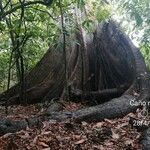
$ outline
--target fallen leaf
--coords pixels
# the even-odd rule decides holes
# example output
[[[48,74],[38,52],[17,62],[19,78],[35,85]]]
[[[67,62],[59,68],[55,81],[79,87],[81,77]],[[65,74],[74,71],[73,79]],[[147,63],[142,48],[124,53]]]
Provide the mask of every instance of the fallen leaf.
[[[82,139],[76,142],[75,143],[76,145],[84,143],[85,141],[86,140]]]
[[[101,128],[104,123],[105,122],[99,122],[94,126],[100,128]]]
[[[49,145],[45,144],[47,143],[42,142],[38,142],[38,145],[48,148],[49,148]]]
[[[119,134],[115,133],[112,129],[112,138],[115,139],[119,139]]]
[[[83,126],[86,126],[88,123],[84,121],[82,123]]]
[[[112,124],[114,123],[114,121],[109,119],[104,119],[105,122]]]
[[[50,148],[43,148],[45,149],[41,149],[44,150],[50,150]]]
[[[129,139],[125,141],[125,145],[133,145],[134,141],[130,139]]]
[[[122,127],[128,126],[130,124],[127,122],[120,124],[115,128],[120,129]]]
[[[42,132],[41,135],[48,135],[52,133],[51,131],[46,131],[48,132]]]
[[[81,135],[74,135],[72,136],[76,139],[80,139],[81,137]]]
[[[33,139],[33,143],[36,144],[38,139],[38,136],[37,136]]]

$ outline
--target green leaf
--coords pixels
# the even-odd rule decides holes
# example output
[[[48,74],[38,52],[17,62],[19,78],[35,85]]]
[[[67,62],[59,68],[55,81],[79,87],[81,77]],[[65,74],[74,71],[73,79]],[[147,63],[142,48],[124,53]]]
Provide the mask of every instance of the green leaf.
[[[5,30],[6,26],[3,22],[0,22],[0,29],[1,31]]]
[[[77,7],[81,9],[85,6],[85,4],[84,0],[77,0]]]

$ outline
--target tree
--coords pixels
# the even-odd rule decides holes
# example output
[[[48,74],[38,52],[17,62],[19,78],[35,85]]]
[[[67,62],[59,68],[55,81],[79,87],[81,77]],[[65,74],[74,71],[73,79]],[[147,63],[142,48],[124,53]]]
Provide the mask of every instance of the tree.
[[[80,54],[83,47],[82,41],[85,41],[80,33],[80,31],[76,36],[80,44],[80,46],[77,44],[70,54],[70,60],[69,79],[71,83],[71,95],[88,99],[88,98],[93,99],[94,96],[102,104],[100,97],[106,98],[107,103],[89,108],[88,108],[74,112],[72,117],[79,121],[84,120],[99,121],[105,118],[109,118],[120,117],[132,111],[136,110],[138,106],[130,106],[130,100],[135,98],[138,100],[142,100],[147,101],[149,97],[149,74],[146,70],[144,60],[139,51],[123,33],[118,29],[114,23],[110,21],[105,23],[97,28],[94,38],[87,42],[88,46],[84,48],[84,55],[88,54],[86,59],[83,61],[90,60],[88,66],[86,67],[88,74],[86,74],[85,83],[84,87],[86,90],[85,94],[80,93],[81,89],[81,56]],[[33,102],[33,103],[44,98],[49,100],[50,99],[61,96],[63,90],[64,80],[64,64],[60,63],[63,57],[61,49],[59,50],[60,47],[58,46],[55,51],[50,49],[43,58],[31,72],[26,76],[27,82],[27,93],[29,103]],[[18,84],[7,91],[6,90],[5,96],[10,97],[9,102],[11,104],[18,103],[19,94],[17,94]],[[54,119],[56,119],[58,114],[59,119],[66,117],[65,112],[61,114],[57,113],[50,116]],[[122,95],[121,97],[108,101],[108,98],[116,97],[116,95]],[[134,90],[139,91],[139,97],[134,96]],[[92,44],[96,45],[93,48]],[[95,116],[95,113],[100,114]],[[1,101],[3,97],[1,94]],[[111,38],[113,34],[114,38]]]
[[[39,24],[37,24],[38,20],[35,21],[36,27],[33,23],[35,18],[35,14],[34,16],[35,11],[41,11],[40,10],[40,6],[35,8],[39,9],[39,10],[35,10],[34,6],[33,9],[31,6],[36,4],[49,5],[53,2],[51,1],[40,1],[28,2],[20,0],[21,1],[5,1],[1,2],[1,24],[0,22],[1,28],[1,34],[7,37],[4,39],[5,38],[1,39],[5,42],[2,43],[5,43],[1,48],[2,53],[7,50],[10,55],[10,59],[8,69],[8,78],[7,89],[9,89],[11,80],[11,78],[12,70],[14,74],[14,68],[17,76],[17,81],[22,83],[22,86],[20,90],[20,94],[23,95],[24,84],[24,74],[26,74],[30,68],[32,62],[33,64],[37,62],[37,60],[35,61],[29,62],[31,58],[32,55],[29,56],[29,47],[31,44],[36,47],[37,45],[39,48],[39,40],[33,39],[31,41],[31,37],[36,36],[34,37],[38,37],[38,34],[40,34],[39,29]],[[29,6],[32,8],[27,9],[24,7]],[[41,18],[45,15],[45,11],[41,16]],[[34,52],[32,50],[33,56],[36,52],[34,50]],[[38,55],[42,55],[41,51]],[[49,17],[49,13],[47,11],[48,15],[48,16],[45,17]],[[20,99],[24,99],[25,95],[24,96]],[[9,44],[10,42],[8,41],[11,41],[11,45]],[[33,28],[34,26],[34,30],[32,30]],[[34,31],[34,35],[33,33],[32,31]],[[16,67],[13,66],[15,65]]]
[[[67,31],[67,28],[62,32],[63,38],[57,38],[58,42],[51,46],[45,55],[39,62],[25,77],[26,84],[25,91],[26,91],[27,103],[35,103],[41,101],[49,101],[54,98],[61,98],[64,88],[64,84],[66,80],[66,60],[63,64],[63,59],[69,58],[67,71],[68,75],[68,87],[70,91],[71,100],[77,99],[81,100],[84,99],[98,103],[99,105],[75,111],[76,112],[50,112],[50,114],[46,114],[18,122],[12,122],[11,127],[8,129],[15,127],[15,131],[26,127],[27,123],[31,119],[35,120],[36,123],[38,119],[43,120],[43,116],[46,116],[50,119],[62,120],[70,118],[76,121],[100,121],[106,118],[112,118],[121,117],[141,107],[140,104],[135,106],[130,106],[130,101],[134,99],[138,101],[149,101],[150,75],[147,69],[143,58],[138,48],[133,45],[131,41],[119,28],[113,20],[109,20],[110,16],[109,12],[106,8],[106,6],[101,9],[100,14],[96,11],[103,7],[97,7],[97,2],[93,3],[91,10],[87,10],[84,1],[76,1],[76,11],[74,14],[72,8],[65,11],[71,12],[67,15],[56,11],[57,17],[62,19],[62,27],[64,30],[64,20],[66,25],[74,19],[76,28],[74,28],[75,32],[72,33]],[[18,104],[23,103],[18,100],[20,99],[19,88],[22,83],[19,83],[14,86],[0,95],[1,104],[6,105]],[[70,2],[64,0],[64,3],[61,3],[61,10],[73,6]],[[1,130],[3,134],[9,131],[4,129],[7,124],[8,120],[3,120]],[[55,1],[57,2],[52,6],[60,10],[60,1]],[[70,21],[68,15],[76,16]],[[89,14],[94,11],[96,15],[93,17]],[[61,43],[64,43],[63,47]],[[65,51],[65,58],[64,56]]]

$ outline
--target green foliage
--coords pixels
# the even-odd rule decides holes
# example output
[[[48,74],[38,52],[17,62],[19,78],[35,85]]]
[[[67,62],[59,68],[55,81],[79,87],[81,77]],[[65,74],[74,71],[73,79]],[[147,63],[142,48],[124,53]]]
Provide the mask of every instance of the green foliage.
[[[91,32],[93,28],[93,21],[89,19],[87,19],[83,21],[82,26],[84,28],[89,32]]]
[[[7,19],[9,23],[9,27],[5,19],[1,20],[0,25],[0,65],[1,63],[0,70],[0,87],[0,91],[2,90],[6,90],[7,81],[8,75],[8,71],[10,56],[10,54],[13,49],[13,45],[10,34],[12,32],[14,37],[18,36],[19,34],[18,40],[22,42],[23,38],[27,37],[25,44],[19,48],[23,50],[22,53],[24,61],[25,69],[25,73],[27,73],[30,69],[34,67],[36,63],[40,60],[43,55],[48,48],[50,44],[52,44],[57,41],[56,40],[60,32],[55,20],[51,17],[52,10],[50,10],[46,7],[41,5],[33,5],[25,9],[24,16],[22,22],[20,19],[21,13],[20,9],[17,10],[13,13],[7,16],[6,20]],[[5,11],[9,10],[14,6],[19,5],[19,1],[17,0],[15,1],[11,1],[12,5],[11,7],[10,3],[5,9]],[[16,76],[16,69],[14,65],[15,59],[12,59],[12,63],[13,67],[11,67],[11,75],[13,71],[14,76]],[[1,3],[5,6],[8,1],[5,1]],[[11,78],[11,82],[13,80],[12,76]],[[15,58],[15,55],[13,55],[13,58]],[[21,28],[18,27],[20,26]]]
[[[21,45],[20,49],[23,56],[25,68],[25,73],[32,69],[35,65],[41,58],[48,48],[50,44],[51,45],[57,44],[59,36],[64,32],[66,36],[70,35],[76,31],[76,26],[77,20],[80,25],[89,32],[93,32],[94,30],[95,22],[101,22],[110,18],[117,15],[119,21],[123,26],[128,34],[140,44],[141,50],[146,60],[147,65],[150,66],[150,57],[149,50],[150,48],[148,43],[150,43],[150,4],[149,0],[107,0],[107,2],[104,0],[86,0],[62,0],[61,3],[64,15],[65,21],[65,31],[62,30],[60,19],[60,11],[59,0],[50,0],[44,0],[48,5],[35,4],[24,8],[24,15],[21,21],[20,19],[21,13],[21,9],[17,9],[17,10],[8,15],[0,21],[0,85],[0,91],[6,89],[7,80],[8,76],[8,70],[10,58],[10,54],[14,47],[11,38],[11,32],[15,38],[18,34],[17,40],[22,41],[25,37],[26,39],[25,43]],[[5,12],[10,10],[21,4],[19,0],[3,0],[2,3]],[[16,82],[16,67],[14,66],[15,58],[13,54],[11,73],[11,82],[12,84]],[[27,0],[24,2],[29,2],[34,0]],[[8,20],[9,24],[5,21]],[[75,42],[73,41],[66,41],[69,42]],[[2,15],[0,11],[0,16]]]
[[[10,54],[9,51],[4,51],[6,52],[0,52],[0,84],[1,82],[0,87],[0,92],[6,89],[7,80],[8,68]]]
[[[150,68],[150,1],[148,0],[142,0],[134,1],[136,0],[131,0],[129,4],[129,2],[128,0],[128,4],[126,4],[124,8],[130,13],[130,17],[135,20],[135,30],[136,32],[141,30],[142,32],[143,30],[143,34],[139,40],[140,44],[141,51],[144,56],[147,66]]]
[[[142,53],[145,59],[147,65],[150,69],[150,45],[149,47],[150,43],[150,1],[148,0],[109,0],[109,2],[112,6],[113,10],[115,13],[113,14],[114,18],[118,20],[118,21],[122,26],[133,41],[135,42],[136,46],[140,47]]]
[[[96,19],[100,22],[105,20],[109,18],[111,14],[110,15],[110,11],[109,8],[105,6],[106,7],[101,7],[100,5],[97,9],[96,14]]]
[[[82,10],[84,6],[85,18],[82,19],[82,24],[83,28],[87,30],[89,32],[94,32],[94,23],[97,22],[101,22],[106,20],[110,18],[111,14],[111,10],[110,6],[102,1],[92,0],[88,0],[88,2],[86,4],[82,2],[81,5]]]
[[[148,42],[144,42],[140,44],[140,48],[143,55],[144,56],[147,67],[150,69],[150,42],[146,41]]]

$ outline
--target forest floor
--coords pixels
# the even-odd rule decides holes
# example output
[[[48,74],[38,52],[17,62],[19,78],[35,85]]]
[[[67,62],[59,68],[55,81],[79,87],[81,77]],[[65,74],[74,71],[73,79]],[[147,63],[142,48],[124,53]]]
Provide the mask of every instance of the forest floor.
[[[54,120],[42,122],[42,126],[36,127],[27,127],[26,130],[22,130],[18,132],[14,133],[9,133],[4,135],[0,137],[0,150],[141,150],[139,140],[141,133],[137,132],[137,128],[132,128],[132,126],[129,122],[130,118],[138,118],[138,111],[135,113],[131,113],[123,118],[110,120],[106,119],[102,122],[92,123],[83,122],[79,123],[75,123],[71,121],[57,122]],[[0,109],[1,118],[5,118],[9,118],[13,120],[19,120],[25,118],[31,117],[42,113],[43,109],[39,108],[35,105],[31,105],[27,106],[11,106],[9,109],[9,115],[6,117],[5,113],[5,108],[1,106]],[[71,111],[84,107],[81,103],[68,102],[63,109]]]

